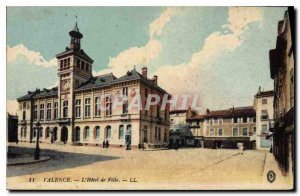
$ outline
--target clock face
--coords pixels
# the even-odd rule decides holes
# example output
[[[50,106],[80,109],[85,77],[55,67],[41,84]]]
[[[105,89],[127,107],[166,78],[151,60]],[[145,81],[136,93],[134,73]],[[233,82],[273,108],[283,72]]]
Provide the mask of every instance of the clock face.
[[[70,86],[70,82],[69,81],[65,81],[64,83],[63,81],[63,87],[62,85],[63,90],[69,90]]]

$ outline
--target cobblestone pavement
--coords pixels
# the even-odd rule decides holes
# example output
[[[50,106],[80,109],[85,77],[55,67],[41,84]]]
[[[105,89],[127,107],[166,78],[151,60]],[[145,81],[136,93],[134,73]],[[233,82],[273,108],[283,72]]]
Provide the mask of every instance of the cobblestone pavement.
[[[246,151],[219,149],[220,150],[206,149],[196,149],[190,148],[175,150],[159,150],[145,151],[133,150],[127,151],[121,148],[116,148],[104,149],[99,147],[77,146],[61,145],[41,144],[42,154],[51,157],[50,161],[28,165],[7,167],[7,188],[10,189],[114,189],[266,189],[292,189],[291,182],[280,176],[280,171],[276,170],[277,166],[270,153],[263,151]],[[19,143],[18,145],[14,144],[10,144],[9,150],[20,153],[25,153],[29,154],[33,153],[34,144],[29,144]],[[271,168],[277,174],[277,178],[273,184],[266,180],[266,171]]]

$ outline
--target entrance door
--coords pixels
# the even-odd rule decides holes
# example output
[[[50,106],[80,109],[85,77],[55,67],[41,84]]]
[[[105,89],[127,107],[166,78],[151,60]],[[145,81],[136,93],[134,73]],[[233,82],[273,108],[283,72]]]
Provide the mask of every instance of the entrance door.
[[[65,127],[63,127],[61,131],[61,142],[66,143],[68,139],[68,129]]]

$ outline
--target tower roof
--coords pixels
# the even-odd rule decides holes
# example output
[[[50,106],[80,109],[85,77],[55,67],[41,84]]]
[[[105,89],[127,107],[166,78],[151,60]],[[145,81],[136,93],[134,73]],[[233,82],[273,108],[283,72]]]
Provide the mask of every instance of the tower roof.
[[[80,33],[77,23],[78,22],[76,22],[73,30],[69,32],[69,34],[71,37],[75,37],[80,39],[84,36]]]

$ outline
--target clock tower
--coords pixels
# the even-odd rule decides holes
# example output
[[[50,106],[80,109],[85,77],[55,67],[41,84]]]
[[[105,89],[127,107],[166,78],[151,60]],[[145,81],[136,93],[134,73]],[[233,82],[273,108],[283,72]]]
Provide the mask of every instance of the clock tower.
[[[74,91],[81,83],[85,82],[92,77],[92,65],[93,61],[84,51],[81,47],[81,40],[84,36],[80,32],[76,21],[74,29],[69,32],[71,38],[69,47],[66,47],[65,51],[61,53],[56,55],[58,62],[58,76],[59,80],[58,89],[58,102],[59,112],[58,117],[60,122],[68,126],[73,122],[74,118],[73,114],[74,96]]]

